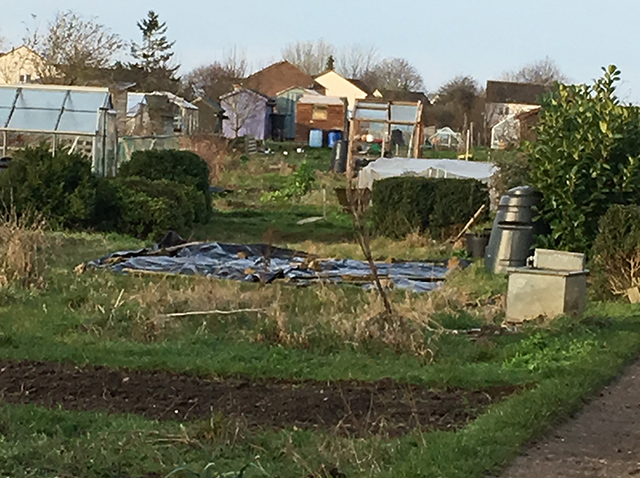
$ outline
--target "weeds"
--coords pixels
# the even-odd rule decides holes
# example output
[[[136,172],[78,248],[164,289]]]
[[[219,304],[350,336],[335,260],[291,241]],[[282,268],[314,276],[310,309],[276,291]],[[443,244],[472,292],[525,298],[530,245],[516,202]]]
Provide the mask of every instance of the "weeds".
[[[0,219],[0,286],[7,287],[15,284],[25,288],[40,287],[45,283],[43,277],[46,264],[45,255],[47,242],[44,219],[39,214],[26,214],[18,215],[14,208],[10,208]]]

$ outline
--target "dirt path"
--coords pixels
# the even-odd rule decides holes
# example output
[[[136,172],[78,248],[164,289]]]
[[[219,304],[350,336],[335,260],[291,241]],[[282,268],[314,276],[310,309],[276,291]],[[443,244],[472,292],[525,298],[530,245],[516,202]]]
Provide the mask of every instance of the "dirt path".
[[[207,380],[186,375],[154,371],[119,370],[102,367],[77,367],[70,364],[0,361],[0,401],[12,403],[31,403],[49,407],[61,406],[71,410],[103,410],[118,413],[133,413],[155,419],[184,421],[209,418],[216,413],[241,419],[247,427],[298,428],[338,428],[345,432],[360,435],[382,432],[396,435],[408,432],[418,426],[424,429],[457,429],[476,417],[489,405],[515,392],[516,387],[497,387],[480,391],[453,389],[437,391],[430,388],[403,384],[387,379],[370,383],[352,381],[334,382],[232,379]]]
[[[575,418],[566,423],[538,443],[531,447],[526,455],[517,458],[502,476],[503,478],[604,477],[640,477],[640,360],[628,369],[619,381],[609,386]]]

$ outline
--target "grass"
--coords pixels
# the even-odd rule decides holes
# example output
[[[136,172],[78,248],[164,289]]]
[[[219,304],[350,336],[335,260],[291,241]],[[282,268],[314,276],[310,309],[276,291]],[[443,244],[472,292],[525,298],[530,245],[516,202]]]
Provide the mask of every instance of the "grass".
[[[505,277],[487,275],[481,263],[450,274],[444,288],[424,296],[394,290],[390,296],[398,317],[396,322],[379,321],[380,305],[375,295],[358,287],[329,285],[296,288],[283,284],[264,285],[185,277],[133,277],[97,271],[76,275],[74,266],[116,250],[135,250],[145,244],[119,235],[48,233],[48,268],[38,271],[35,287],[17,283],[0,286],[0,358],[56,361],[186,373],[206,377],[244,376],[326,380],[354,379],[368,381],[390,377],[406,383],[478,389],[493,385],[523,385],[523,392],[494,406],[460,431],[416,432],[399,438],[381,435],[364,438],[348,437],[332,431],[248,430],[241,420],[215,415],[205,422],[157,422],[130,415],[70,411],[0,403],[0,476],[120,477],[164,476],[182,464],[199,471],[211,462],[216,472],[237,471],[249,464],[245,477],[329,477],[334,467],[348,477],[481,477],[506,465],[528,441],[581,406],[640,352],[640,313],[633,305],[591,302],[584,320],[558,319],[542,329],[532,326],[515,333],[497,333],[504,311]],[[212,223],[195,230],[191,239],[237,242],[271,242],[328,257],[362,257],[351,236],[351,222],[332,195],[328,196],[324,221],[298,225],[300,219],[323,215],[322,185],[330,190],[340,179],[320,172],[315,191],[294,204],[261,203],[260,192],[283,184],[276,167],[287,173],[303,158],[314,163],[319,171],[327,168],[327,150],[300,153],[284,148],[249,165],[236,158],[221,169],[220,184],[236,192],[216,200],[217,213]],[[414,233],[403,241],[374,238],[372,248],[377,260],[447,258],[457,251]],[[166,313],[210,309],[260,308],[267,313],[167,319]],[[466,332],[483,326],[481,336]]]

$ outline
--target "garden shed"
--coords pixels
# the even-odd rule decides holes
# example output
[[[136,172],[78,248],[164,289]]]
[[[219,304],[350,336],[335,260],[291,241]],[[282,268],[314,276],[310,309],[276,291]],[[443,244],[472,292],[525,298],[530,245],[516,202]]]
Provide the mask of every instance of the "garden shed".
[[[0,85],[0,146],[3,157],[10,156],[12,151],[46,142],[50,144],[53,151],[63,147],[73,152],[84,152],[91,159],[94,172],[100,176],[115,175],[117,168],[117,146],[116,115],[108,88],[98,88],[44,85]]]

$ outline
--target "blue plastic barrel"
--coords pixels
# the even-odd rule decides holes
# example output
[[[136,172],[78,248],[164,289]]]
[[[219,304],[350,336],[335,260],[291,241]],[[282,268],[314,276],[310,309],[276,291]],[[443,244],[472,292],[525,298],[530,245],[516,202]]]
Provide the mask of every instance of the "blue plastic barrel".
[[[337,130],[335,131],[330,131],[328,134],[327,143],[328,141],[328,147],[333,148],[334,144],[341,140],[342,138],[342,132]]]
[[[323,131],[319,129],[313,129],[310,131],[309,138],[309,146],[313,148],[321,148],[323,145]]]

